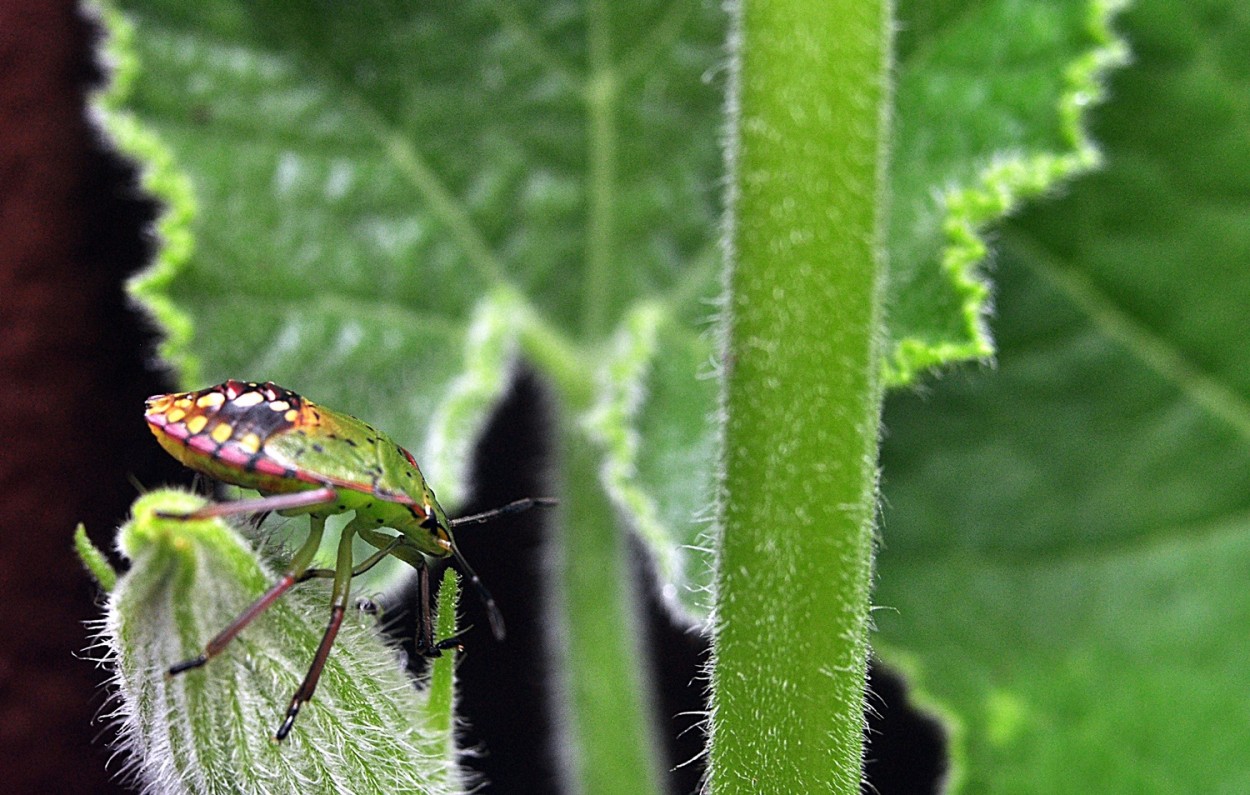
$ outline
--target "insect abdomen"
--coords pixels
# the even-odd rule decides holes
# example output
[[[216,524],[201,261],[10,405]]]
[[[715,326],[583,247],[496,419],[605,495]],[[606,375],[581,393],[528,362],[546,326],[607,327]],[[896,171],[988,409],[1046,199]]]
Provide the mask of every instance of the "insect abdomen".
[[[314,427],[321,418],[316,406],[295,393],[269,382],[263,384],[231,380],[203,390],[154,396],[147,399],[145,417],[153,433],[164,448],[187,466],[223,481],[268,492],[301,490],[321,481],[309,474],[274,459],[264,448],[270,439],[298,428]]]

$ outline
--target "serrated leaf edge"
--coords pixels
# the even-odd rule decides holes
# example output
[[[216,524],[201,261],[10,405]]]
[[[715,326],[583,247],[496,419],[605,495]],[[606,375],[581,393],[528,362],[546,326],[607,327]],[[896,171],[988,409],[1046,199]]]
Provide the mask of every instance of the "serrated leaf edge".
[[[459,375],[450,383],[432,417],[423,449],[422,461],[428,464],[427,476],[447,504],[460,504],[467,496],[472,453],[488,420],[499,400],[510,384],[519,347],[520,325],[519,319],[525,315],[523,299],[510,288],[498,288],[478,302],[466,331],[462,355],[464,365]]]
[[[1086,27],[1096,46],[1072,60],[1065,70],[1065,88],[1056,104],[1062,134],[1071,146],[1067,152],[1000,153],[985,166],[970,185],[945,189],[937,199],[946,210],[943,227],[947,243],[941,255],[941,268],[961,299],[961,315],[969,339],[963,343],[936,343],[918,336],[897,339],[883,364],[886,388],[908,386],[927,370],[967,360],[988,360],[996,351],[988,325],[990,287],[978,269],[991,251],[985,235],[987,227],[1011,214],[1023,201],[1043,195],[1066,181],[1099,168],[1102,162],[1101,151],[1085,129],[1089,110],[1106,99],[1105,75],[1131,61],[1128,45],[1112,28],[1116,16],[1129,5],[1130,0],[1092,0]]]
[[[90,98],[90,114],[105,139],[111,141],[121,153],[139,166],[142,192],[157,197],[162,208],[152,230],[159,241],[152,265],[128,279],[126,286],[129,296],[151,316],[163,334],[158,349],[159,357],[171,363],[184,384],[199,384],[201,364],[189,347],[194,333],[191,318],[166,296],[168,286],[189,261],[195,246],[192,228],[198,211],[191,180],[177,165],[171,149],[124,107],[139,68],[139,59],[134,45],[135,29],[122,13],[106,0],[93,0],[85,7],[102,21],[104,36],[99,50],[111,73],[105,88]]]
[[[638,479],[638,461],[641,438],[635,422],[647,398],[645,384],[658,350],[659,331],[666,317],[659,304],[646,302],[632,308],[618,327],[605,357],[596,374],[596,400],[580,419],[581,428],[603,453],[600,481],[609,498],[648,545],[661,583],[678,582],[685,565],[681,552],[672,542],[672,534],[665,528],[657,503]]]

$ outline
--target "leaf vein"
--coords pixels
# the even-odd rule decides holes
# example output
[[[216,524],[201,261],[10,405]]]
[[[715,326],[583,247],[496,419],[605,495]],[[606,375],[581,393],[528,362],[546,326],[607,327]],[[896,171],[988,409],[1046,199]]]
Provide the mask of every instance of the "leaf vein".
[[[1003,236],[1021,255],[1021,260],[1064,294],[1110,337],[1118,341],[1144,364],[1177,388],[1198,406],[1231,426],[1246,440],[1250,440],[1250,402],[1187,358],[1185,353],[1147,326],[1137,321],[1102,290],[1086,275],[1061,263],[1059,257],[1044,248],[1040,242],[1017,231],[1004,231]]]

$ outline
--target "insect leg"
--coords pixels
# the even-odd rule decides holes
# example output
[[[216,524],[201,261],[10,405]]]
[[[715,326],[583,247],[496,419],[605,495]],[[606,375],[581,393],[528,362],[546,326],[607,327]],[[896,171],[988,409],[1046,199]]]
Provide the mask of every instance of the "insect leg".
[[[430,578],[425,556],[403,536],[393,538],[369,527],[361,527],[358,532],[365,541],[380,549],[386,549],[392,554],[416,569],[418,577],[418,605],[416,635],[415,639],[416,651],[424,656],[439,656],[442,650],[455,645],[455,643],[445,646],[434,641],[433,636],[434,627],[431,617]]]
[[[431,619],[431,601],[429,572],[425,554],[408,539],[402,536],[396,539],[367,527],[360,527],[360,536],[369,543],[380,548],[384,545],[392,548],[390,553],[413,567],[418,572],[418,623],[416,635],[416,650],[425,656],[437,657],[442,650],[459,647],[460,634],[435,642],[433,638],[433,623]],[[497,639],[502,640],[503,623],[494,601],[477,576],[464,562],[457,550],[456,555],[471,582],[486,606],[492,628]]]
[[[434,641],[434,623],[432,615],[431,577],[428,563],[423,562],[417,569],[418,585],[418,622],[415,639],[415,651],[426,657],[439,657],[443,651],[450,649],[464,650],[461,641],[468,628],[440,641]]]
[[[309,536],[295,554],[286,572],[270,589],[247,608],[224,629],[208,642],[200,655],[175,664],[169,668],[168,675],[172,676],[203,665],[223,650],[233,638],[295,584],[309,564],[318,549],[325,525],[325,518],[311,515]]]
[[[433,628],[431,617],[428,570],[424,554],[411,545],[404,536],[393,537],[368,527],[362,527],[357,530],[366,542],[399,558],[417,570],[418,574],[418,606],[416,636],[416,651],[425,656],[438,656],[433,639]]]
[[[209,504],[195,511],[183,514],[157,513],[163,518],[188,519],[201,519],[242,514],[288,510],[330,503],[337,499],[337,491],[331,486],[305,491],[272,495],[255,499],[231,501]]]
[[[354,578],[368,571],[389,555],[400,543],[403,537],[397,537],[385,546],[365,559],[352,570],[352,577]],[[298,584],[314,578],[331,578],[336,576],[336,570],[323,568],[312,568],[304,571],[297,579]]]
[[[428,565],[424,563],[417,569],[418,587],[418,623],[415,641],[415,651],[425,656],[439,656],[440,650],[436,647],[434,639],[434,630],[431,607],[430,578]]]
[[[334,642],[342,623],[347,606],[353,569],[352,541],[355,533],[354,521],[343,529],[339,541],[332,595],[331,615],[319,646],[305,678],[293,696],[283,721],[275,735],[275,740],[280,741],[287,737],[303,704],[312,698]]]

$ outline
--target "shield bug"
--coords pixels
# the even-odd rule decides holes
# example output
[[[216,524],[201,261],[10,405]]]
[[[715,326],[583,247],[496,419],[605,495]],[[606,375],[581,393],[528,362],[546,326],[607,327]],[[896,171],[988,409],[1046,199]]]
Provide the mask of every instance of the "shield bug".
[[[207,644],[200,655],[170,666],[170,676],[201,666],[220,652],[245,627],[294,585],[315,577],[333,578],[330,620],[306,676],[293,697],[275,739],[287,737],[302,705],[311,699],[347,608],[351,579],[391,555],[417,569],[419,593],[417,651],[433,657],[458,644],[457,637],[435,643],[431,619],[428,560],[454,557],[485,605],[494,637],[503,639],[504,623],[494,600],[458,550],[451,531],[455,527],[555,502],[544,498],[523,499],[488,512],[450,520],[424,478],[413,456],[383,433],[355,417],[328,409],[276,384],[230,380],[203,390],[154,396],[146,401],[145,419],[161,446],[185,465],[218,480],[261,492],[261,498],[212,504],[181,518],[194,519],[264,512],[309,516],[311,530],[278,581]],[[327,516],[355,512],[340,536],[334,569],[309,568],[322,539]],[[352,558],[352,540],[358,536],[377,550],[357,565]]]

